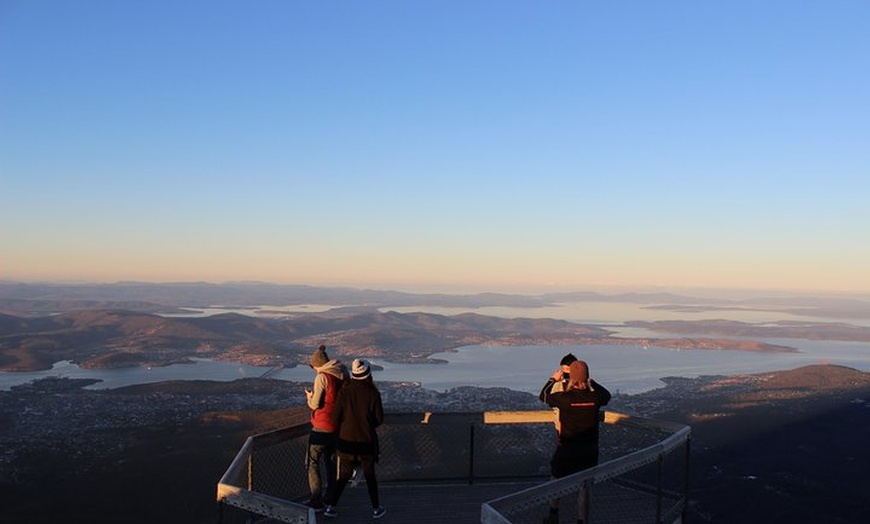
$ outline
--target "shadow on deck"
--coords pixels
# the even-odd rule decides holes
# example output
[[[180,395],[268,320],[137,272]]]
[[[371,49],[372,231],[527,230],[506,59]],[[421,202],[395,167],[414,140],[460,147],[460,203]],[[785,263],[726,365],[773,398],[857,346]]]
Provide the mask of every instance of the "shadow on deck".
[[[377,521],[383,523],[450,524],[474,524],[480,522],[481,507],[483,503],[527,488],[541,483],[543,479],[536,482],[507,482],[480,484],[399,484],[389,483],[380,486],[381,503],[387,510],[387,514]],[[338,518],[326,518],[321,514],[317,514],[317,522],[333,522],[340,524],[373,523],[371,508],[364,481],[354,488],[347,487],[338,507],[339,514]]]

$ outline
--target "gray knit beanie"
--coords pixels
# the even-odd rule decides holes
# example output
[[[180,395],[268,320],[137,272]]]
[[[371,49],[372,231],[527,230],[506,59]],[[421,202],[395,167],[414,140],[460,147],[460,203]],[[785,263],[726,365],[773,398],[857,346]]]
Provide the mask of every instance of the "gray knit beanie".
[[[326,349],[324,345],[320,345],[311,356],[310,363],[311,367],[316,368],[324,365],[329,362],[329,358],[326,352]]]

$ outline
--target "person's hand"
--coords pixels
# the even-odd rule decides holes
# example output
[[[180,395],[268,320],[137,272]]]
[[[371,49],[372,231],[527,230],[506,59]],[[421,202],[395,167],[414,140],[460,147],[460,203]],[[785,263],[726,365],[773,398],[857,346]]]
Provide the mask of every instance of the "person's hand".
[[[309,400],[311,399],[313,395],[313,391],[307,388],[305,388],[305,394],[307,399]]]
[[[564,374],[563,370],[560,368],[553,373],[552,377],[555,381],[559,381],[562,379],[562,375]]]

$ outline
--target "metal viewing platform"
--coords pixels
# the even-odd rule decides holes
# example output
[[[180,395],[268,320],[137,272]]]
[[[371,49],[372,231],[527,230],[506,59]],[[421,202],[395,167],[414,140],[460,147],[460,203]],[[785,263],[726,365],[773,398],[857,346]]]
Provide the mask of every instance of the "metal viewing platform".
[[[606,411],[600,434],[600,465],[555,481],[549,477],[549,461],[556,444],[552,410],[467,413],[413,413],[387,414],[379,432],[382,453],[377,469],[382,504],[388,509],[381,522],[517,524],[541,522],[552,500],[560,499],[561,523],[577,522],[577,495],[583,486],[590,487],[590,523],[678,523],[683,521],[687,498],[691,430],[687,426]],[[308,490],[305,462],[309,424],[305,423],[249,437],[216,487],[221,524],[281,522],[299,524],[322,522],[352,523],[373,521],[364,479],[355,489],[349,485],[338,506],[339,516],[331,520],[305,506]]]

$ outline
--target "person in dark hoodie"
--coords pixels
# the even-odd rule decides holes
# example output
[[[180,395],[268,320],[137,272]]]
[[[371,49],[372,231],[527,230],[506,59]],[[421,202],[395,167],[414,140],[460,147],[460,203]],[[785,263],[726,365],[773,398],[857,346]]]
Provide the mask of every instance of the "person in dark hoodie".
[[[338,479],[331,484],[326,499],[327,508],[324,515],[328,517],[337,517],[338,513],[335,508],[356,467],[360,465],[363,471],[372,508],[372,516],[377,519],[385,515],[386,510],[380,503],[375,464],[378,460],[380,449],[376,428],[383,423],[383,407],[380,394],[373,381],[369,361],[357,359],[352,362],[351,380],[340,390],[333,415],[333,419],[339,431],[337,444],[338,464]]]
[[[557,447],[551,460],[551,473],[554,478],[561,478],[597,465],[599,456],[599,430],[600,408],[610,402],[611,394],[607,389],[590,378],[588,365],[584,361],[578,360],[570,364],[570,378],[566,390],[553,392],[549,389],[542,392],[548,405],[559,410],[560,427]],[[583,487],[578,494],[578,524],[585,524],[588,519],[588,489]],[[545,524],[558,524],[558,498],[551,504],[549,516],[544,520]],[[558,370],[552,378],[558,380],[557,374],[561,374]]]
[[[320,345],[310,358],[310,366],[316,373],[312,388],[305,390],[308,407],[311,409],[311,428],[306,459],[310,492],[310,497],[307,505],[317,511],[324,510],[323,495],[327,490],[331,480],[336,477],[335,449],[337,438],[337,428],[332,416],[338,394],[349,372],[341,362],[335,359],[329,359],[324,345]],[[321,466],[325,467],[326,474],[324,479],[321,478]]]

